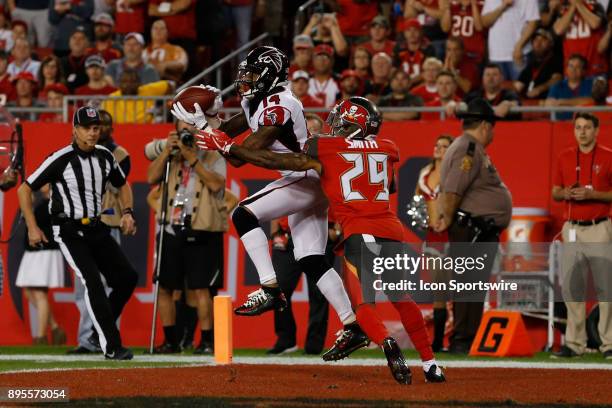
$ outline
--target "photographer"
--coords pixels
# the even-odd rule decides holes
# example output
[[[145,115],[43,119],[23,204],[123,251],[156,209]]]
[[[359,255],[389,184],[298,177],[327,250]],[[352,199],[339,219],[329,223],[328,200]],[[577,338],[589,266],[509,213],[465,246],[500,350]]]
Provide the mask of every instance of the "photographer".
[[[180,351],[176,330],[176,312],[172,294],[174,290],[181,290],[186,286],[188,290],[194,290],[197,298],[197,311],[202,335],[200,344],[193,353],[200,354],[208,354],[213,352],[212,312],[212,298],[216,295],[217,289],[223,285],[223,234],[227,229],[227,209],[224,200],[226,169],[226,163],[218,152],[198,151],[195,147],[193,132],[194,128],[179,120],[176,126],[176,131],[171,131],[165,142],[155,141],[146,150],[149,158],[160,152],[150,165],[148,171],[148,180],[152,185],[162,181],[166,161],[170,160],[170,172],[168,182],[168,202],[166,223],[159,275],[160,290],[159,297],[159,314],[164,330],[165,340],[163,344],[155,349],[155,353],[172,353]],[[161,196],[158,202],[158,209],[161,205]]]

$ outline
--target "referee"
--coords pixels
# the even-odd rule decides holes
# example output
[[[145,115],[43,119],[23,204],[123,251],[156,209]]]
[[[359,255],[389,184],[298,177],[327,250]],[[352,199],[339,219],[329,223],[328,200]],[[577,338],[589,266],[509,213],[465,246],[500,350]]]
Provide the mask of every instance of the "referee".
[[[123,208],[120,226],[123,233],[133,235],[136,229],[132,211],[132,193],[123,173],[109,150],[97,144],[100,134],[101,119],[98,111],[90,107],[82,107],[75,112],[73,120],[73,143],[51,154],[29,178],[20,187],[18,193],[21,210],[26,221],[30,246],[36,246],[49,240],[37,225],[32,208],[32,192],[49,183],[51,190],[50,210],[54,237],[67,261],[85,286],[86,305],[99,337],[101,347],[107,359],[120,360],[132,360],[132,352],[122,346],[120,335],[115,323],[133,292],[137,282],[137,274],[110,234],[109,227],[101,222],[100,217],[103,212],[102,201],[108,182],[119,190],[119,198]],[[107,298],[99,273],[104,276],[112,291]]]

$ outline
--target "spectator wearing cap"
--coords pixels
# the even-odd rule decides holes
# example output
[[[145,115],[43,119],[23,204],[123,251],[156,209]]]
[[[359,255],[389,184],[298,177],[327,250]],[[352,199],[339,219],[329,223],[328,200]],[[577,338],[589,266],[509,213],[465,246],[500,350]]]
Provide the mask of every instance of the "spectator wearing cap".
[[[310,76],[307,71],[300,70],[292,72],[291,76],[291,90],[296,97],[300,100],[304,108],[324,108],[324,100],[316,98],[308,93]],[[318,114],[321,115],[327,114],[327,112]]]
[[[154,110],[156,103],[152,100],[137,99],[139,100],[130,100],[118,98],[118,100],[109,99],[102,103],[102,109],[108,111],[114,119],[114,123],[152,123],[155,118]],[[143,84],[139,76],[139,72],[134,69],[126,69],[121,71],[121,75],[118,82],[119,89],[109,95],[110,97],[133,96],[160,96],[173,94],[175,87],[173,82],[164,80]]]
[[[77,95],[107,95],[115,92],[117,88],[111,85],[105,75],[106,62],[100,55],[92,55],[86,58],[85,64],[86,74],[88,78],[88,83],[77,88],[74,93]]]
[[[48,55],[41,63],[40,68],[38,72],[37,77],[38,84],[41,89],[44,89],[48,86],[54,84],[65,83],[65,79],[61,62],[57,56],[53,55]]]
[[[86,50],[86,55],[100,54],[107,63],[115,59],[119,59],[123,56],[119,45],[113,40],[114,34],[114,20],[110,14],[103,12],[97,14],[92,17],[92,21],[94,24],[94,42],[93,47],[91,47]]]
[[[339,29],[347,38],[352,45],[367,40],[369,25],[372,20],[378,13],[378,2],[372,1],[338,0],[327,0],[325,2],[335,14],[335,18],[337,18]]]
[[[145,23],[147,15],[147,0],[114,0],[115,15],[115,32],[120,35],[124,36],[131,32],[136,32],[141,33],[145,32]]]
[[[441,29],[452,37],[456,37],[462,40],[466,57],[473,62],[477,64],[481,64],[485,56],[486,42],[485,32],[482,22],[481,10],[484,4],[484,0],[452,0],[442,7],[441,3],[442,16],[440,23]]]
[[[294,37],[293,42],[293,59],[288,70],[290,75],[297,70],[302,70],[311,73],[313,70],[312,62],[314,45],[310,35],[301,34]]]
[[[324,44],[319,44],[314,49],[313,66],[314,72],[309,81],[309,89],[308,93],[312,96],[316,98],[324,101],[324,106],[330,108],[335,105],[336,97],[339,91],[339,87],[334,78],[332,72],[334,61],[334,52],[331,46]]]
[[[171,1],[165,0],[148,0],[148,14],[150,18],[156,19],[160,18],[164,20],[168,29],[168,40],[186,50],[188,55],[195,55],[195,41],[197,37],[195,8],[196,0],[175,0]],[[250,34],[250,16],[248,21],[240,20],[239,35],[238,43],[241,45],[247,42]],[[165,9],[168,4],[170,5],[168,10]]]
[[[174,45],[168,42],[168,29],[164,20],[161,19],[154,22],[151,27],[151,44],[143,51],[143,58],[145,62],[152,64],[162,79],[180,81],[188,66],[188,56],[184,49],[178,45]]]
[[[147,84],[153,82],[159,81],[159,75],[155,69],[151,64],[144,62],[143,57],[143,52],[145,44],[143,36],[139,33],[130,33],[124,38],[123,47],[124,58],[118,60],[114,60],[109,63],[106,68],[106,74],[110,76],[114,84],[118,84],[123,71],[129,69],[137,71],[139,77],[142,84]]]
[[[391,92],[390,85],[390,78],[392,70],[392,60],[385,52],[379,52],[373,56],[371,64],[372,74],[372,80],[367,82],[365,91],[366,97],[377,104],[381,96],[389,94]]]
[[[446,54],[443,69],[450,71],[455,75],[459,90],[460,95],[464,95],[470,92],[476,87],[479,80],[479,71],[478,67],[473,60],[466,57],[464,50],[464,45],[462,39],[458,37],[449,37],[446,42]]]
[[[357,46],[365,48],[371,56],[379,52],[385,52],[392,58],[396,43],[388,38],[391,32],[389,20],[384,15],[379,15],[374,18],[370,24],[369,33],[369,40],[357,44]]]
[[[434,49],[427,39],[423,35],[421,23],[416,19],[405,20],[402,29],[402,39],[398,43],[394,51],[394,66],[400,68],[409,75],[412,82],[411,87],[420,81],[420,77],[422,69],[422,64],[426,58],[436,55]]]
[[[363,96],[364,88],[364,82],[363,80],[357,71],[350,69],[346,69],[341,73],[339,83],[340,91],[336,98],[336,102],[340,102],[348,99],[354,96]]]
[[[445,4],[448,0],[444,1],[436,0],[406,0],[404,7],[404,12],[403,16],[405,21],[414,19],[420,23],[422,28],[424,37],[431,41],[434,48],[436,57],[442,58],[444,53],[444,42],[447,37],[446,33],[441,28],[441,21]]]
[[[520,99],[514,91],[503,87],[504,78],[502,69],[498,64],[490,63],[484,66],[482,77],[482,87],[468,94],[464,99],[467,104],[476,99],[483,98],[493,107],[496,117],[502,120],[521,120],[521,113],[511,113],[509,109],[520,105]]]
[[[11,29],[14,41],[18,38],[22,38],[28,40],[28,29],[27,25],[24,21],[18,20],[13,20],[11,23]]]
[[[21,38],[16,38],[14,47],[11,52],[12,60],[8,67],[8,72],[12,77],[22,72],[30,72],[33,76],[37,76],[40,66],[40,62],[32,59],[31,56],[31,47],[27,39]]]
[[[70,37],[69,42],[70,53],[67,55],[61,58],[62,69],[66,78],[66,84],[72,94],[75,89],[83,85],[88,81],[85,69],[85,61],[87,57],[86,51],[89,45],[89,40],[86,35],[84,27],[79,26],[72,34]]]
[[[410,80],[407,74],[401,70],[396,70],[391,78],[390,85],[391,93],[382,97],[377,106],[384,107],[410,107],[423,106],[423,99],[414,95],[409,92],[409,88]],[[397,121],[418,119],[419,115],[417,112],[384,112],[383,115],[384,120]]]
[[[12,81],[15,89],[15,99],[9,102],[7,106],[23,108],[34,107],[39,107],[44,106],[35,98],[37,85],[36,80],[34,75],[27,71],[23,71],[13,77]],[[35,117],[29,112],[17,112],[12,115],[23,120],[35,120]]]
[[[547,106],[575,106],[586,105],[592,103],[591,95],[593,82],[591,78],[586,78],[587,67],[588,61],[580,54],[573,54],[568,60],[566,68],[566,78],[552,85],[544,104]],[[560,120],[571,120],[574,115],[570,112],[556,113],[556,118]]]
[[[9,26],[9,22],[6,16],[3,12],[0,12],[0,51],[4,51],[9,52],[13,48],[14,44],[14,39],[12,31]]]
[[[530,51],[530,45],[529,41],[536,29],[539,19],[538,1],[528,0],[486,0],[482,12],[482,21],[484,28],[488,30],[488,56],[490,61],[497,64],[501,67],[504,78],[515,81],[525,65],[526,56]]]
[[[350,66],[358,73],[362,80],[366,81],[371,79],[371,54],[366,48],[361,46],[357,46],[354,50],[352,56],[352,63]]]
[[[50,108],[61,109],[63,108],[63,99],[69,92],[68,88],[64,85],[60,83],[49,85],[42,89],[41,95],[45,95],[46,103],[46,107]],[[63,114],[60,112],[46,112],[39,115],[38,120],[44,122],[63,123]]]
[[[605,35],[607,27],[606,20],[606,12],[600,2],[593,0],[582,0],[573,2],[557,2],[553,9],[559,14],[553,26],[554,33],[563,38],[564,65],[567,66],[569,58],[574,54],[581,54],[589,62],[586,76],[603,75],[608,75],[608,55],[609,36],[608,43],[600,41]]]
[[[411,89],[411,93],[422,98],[425,104],[432,101],[438,97],[437,86],[437,77],[443,68],[443,63],[435,57],[429,57],[424,62],[422,66],[423,70],[422,74],[423,82],[419,85]]]
[[[14,89],[13,85],[11,81],[11,75],[7,72],[8,64],[8,54],[4,51],[0,51],[0,102],[2,102],[0,105],[4,105],[10,99],[14,97]]]
[[[8,0],[7,3],[12,20],[20,20],[24,22],[29,29],[30,34],[29,39],[30,43],[35,44],[39,47],[50,47],[53,30],[48,18],[49,12],[49,0]]]
[[[524,98],[534,100],[545,99],[551,86],[563,78],[563,58],[561,54],[554,52],[554,40],[551,32],[543,28],[539,28],[534,34],[531,42],[533,51],[529,56],[526,67],[522,70],[517,81],[513,83],[515,91]]]
[[[309,22],[301,33],[312,37],[314,44],[326,44],[332,46],[338,56],[343,57],[347,57],[349,53],[348,44],[339,26],[334,14],[328,13],[314,13]]]
[[[94,0],[72,0],[70,1],[50,0],[53,7],[49,9],[49,21],[55,27],[56,33],[53,45],[54,53],[61,57],[70,53],[70,48],[69,43],[73,32],[78,28],[84,32],[88,38],[92,38],[92,29],[90,21],[94,10]]]
[[[443,70],[438,73],[436,80],[437,98],[429,102],[425,103],[426,107],[445,107],[445,112],[444,119],[456,119],[455,113],[458,104],[461,103],[461,99],[457,94],[458,87],[455,75],[451,72]],[[421,114],[421,119],[431,121],[441,120],[442,118],[441,114],[437,112],[425,112]]]

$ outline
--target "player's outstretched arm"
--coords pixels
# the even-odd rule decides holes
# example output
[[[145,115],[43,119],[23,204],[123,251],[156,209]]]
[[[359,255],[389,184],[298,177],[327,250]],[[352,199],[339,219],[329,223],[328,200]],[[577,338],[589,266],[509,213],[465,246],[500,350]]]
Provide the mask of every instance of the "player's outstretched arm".
[[[278,137],[282,136],[283,131],[281,128],[272,126],[261,126],[257,131],[248,136],[242,144],[243,148],[256,150],[268,148]],[[239,167],[245,164],[247,162],[235,156],[231,150],[227,150],[225,157],[232,166]]]
[[[302,153],[276,153],[263,149],[252,150],[235,144],[230,147],[230,153],[235,157],[237,157],[244,161],[260,167],[277,170],[282,170],[303,171],[313,169],[320,173],[322,168],[320,162],[313,158]]]
[[[229,136],[233,138],[238,136],[249,129],[249,124],[243,111],[229,118],[227,121],[221,121],[218,129],[224,132]]]

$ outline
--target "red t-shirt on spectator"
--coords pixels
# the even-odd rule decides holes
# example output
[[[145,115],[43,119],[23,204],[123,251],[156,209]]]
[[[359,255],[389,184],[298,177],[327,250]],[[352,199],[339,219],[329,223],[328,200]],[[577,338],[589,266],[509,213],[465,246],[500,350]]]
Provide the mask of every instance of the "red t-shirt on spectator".
[[[457,68],[459,71],[461,77],[470,80],[471,86],[467,93],[479,87],[480,81],[479,68],[474,62],[464,58],[458,66]],[[460,95],[464,92],[458,87],[458,92]]]
[[[410,90],[410,94],[411,93],[422,98],[425,104],[434,100],[438,98],[437,90],[435,86],[430,90],[424,83]]]
[[[564,66],[566,66],[570,56],[573,54],[578,54],[582,55],[588,60],[587,73],[588,76],[603,74],[607,74],[608,70],[607,52],[599,53],[597,50],[597,46],[600,40],[605,33],[606,27],[606,20],[605,13],[601,5],[594,0],[584,0],[584,5],[601,18],[602,22],[599,28],[595,30],[591,29],[578,12],[576,12],[570,25],[565,34],[563,42],[564,62]],[[563,4],[561,15],[565,14],[569,8],[569,4]]]
[[[147,13],[147,1],[129,6],[122,5],[122,2],[117,2],[117,9],[115,15],[115,32],[119,34],[127,34],[131,32],[143,33],[145,29],[145,21]]]
[[[306,95],[300,98],[300,100],[304,108],[324,108],[326,103],[322,100],[307,93]],[[321,112],[315,113],[324,121],[326,120],[329,113],[326,109],[325,112]]]
[[[337,3],[341,9],[341,10],[336,17],[342,33],[346,36],[367,36],[369,32],[370,24],[372,20],[378,13],[377,6],[377,2],[357,3],[352,0],[337,0]]]
[[[184,11],[175,15],[167,16],[161,18],[165,21],[168,28],[168,37],[170,40],[175,39],[190,39],[195,40],[197,36],[196,28],[195,9],[195,0],[191,0],[190,6]],[[149,4],[158,5],[168,0],[149,0]]]
[[[472,4],[464,7],[459,0],[452,0],[450,7],[451,19],[451,29],[449,35],[463,39],[465,55],[475,62],[481,62],[484,57],[484,51],[486,48],[485,36],[483,31],[477,31],[475,27],[472,9]],[[485,1],[484,0],[477,0],[477,6],[481,12]]]
[[[294,72],[300,70],[304,70],[304,69],[300,68],[297,64],[291,64],[289,67],[288,76],[290,79]],[[305,69],[306,73],[307,72],[310,74],[312,74],[314,69],[311,63],[307,69]]]
[[[577,146],[566,149],[559,156],[557,162],[557,170],[554,175],[553,185],[565,188],[577,183],[583,187],[591,185],[595,191],[612,191],[612,150],[603,146],[597,145],[592,151],[586,154],[579,151]],[[565,201],[565,209],[564,216],[566,220],[592,220],[610,216],[610,203],[598,201],[573,201]]]
[[[436,121],[441,120],[441,112],[422,112],[421,115],[421,120]],[[440,98],[438,96],[437,98],[425,104],[424,106],[429,107],[439,107],[443,106]],[[450,117],[446,115],[444,120],[459,120],[454,116]],[[454,100],[456,103],[461,102],[461,99],[459,97],[455,97]]]

